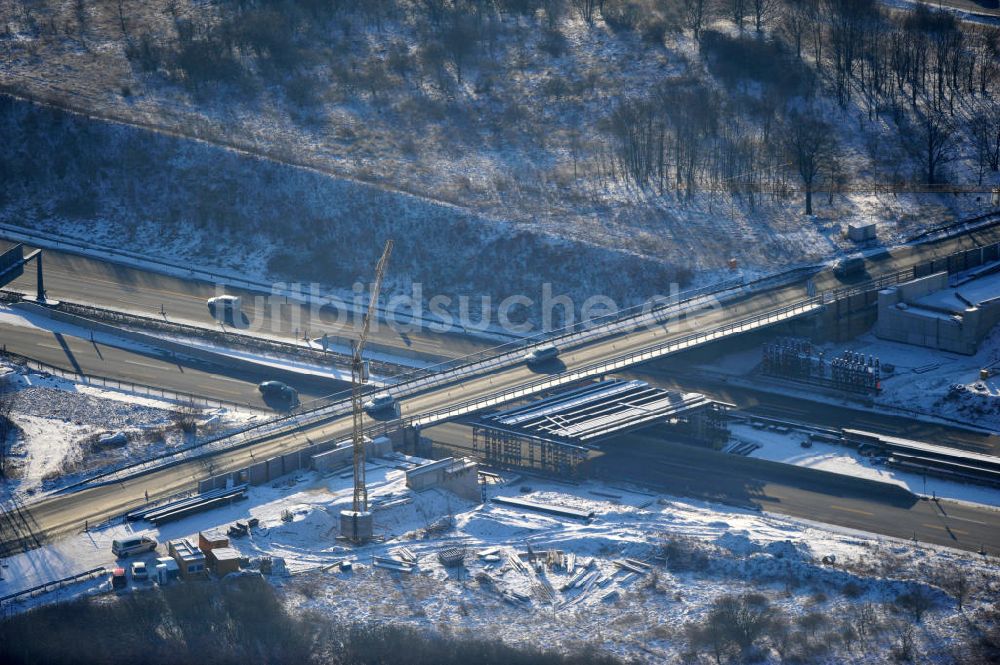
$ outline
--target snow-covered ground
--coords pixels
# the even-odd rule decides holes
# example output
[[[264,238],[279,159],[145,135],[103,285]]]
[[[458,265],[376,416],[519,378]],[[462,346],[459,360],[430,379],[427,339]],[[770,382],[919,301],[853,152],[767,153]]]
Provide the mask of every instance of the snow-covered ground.
[[[677,658],[684,648],[683,626],[704,616],[713,601],[723,594],[754,591],[766,594],[794,619],[819,610],[832,620],[847,616],[865,603],[891,603],[898,593],[933,582],[940,571],[959,567],[972,579],[980,579],[994,564],[975,555],[832,529],[784,518],[588,482],[574,487],[534,478],[485,487],[485,495],[519,496],[522,484],[531,484],[529,499],[594,511],[593,520],[581,521],[529,512],[493,503],[477,504],[436,489],[413,493],[405,487],[403,469],[420,461],[397,454],[371,461],[367,471],[379,542],[353,549],[337,540],[339,511],[351,503],[351,482],[349,469],[322,476],[306,471],[249,491],[249,500],[149,530],[145,524],[117,525],[73,536],[6,560],[1,569],[0,596],[111,563],[110,541],[130,533],[149,534],[161,542],[257,516],[261,526],[231,543],[248,558],[283,557],[292,577],[274,578],[291,607],[323,611],[335,620],[401,622],[455,634],[485,631],[507,641],[570,649],[574,643],[596,643],[612,652],[655,662]],[[933,607],[917,638],[933,653],[940,642],[960,637],[965,629],[952,600],[932,585]],[[103,576],[19,603],[20,608],[108,588]],[[374,556],[400,557],[400,548],[407,548],[418,558],[414,573],[388,573],[373,567]],[[532,567],[524,553],[555,550],[575,560],[572,565]],[[446,569],[435,556],[445,547],[466,547],[466,568]],[[966,600],[966,613],[990,603],[993,586],[987,582]],[[629,573],[613,563],[628,558],[650,565],[644,574]],[[503,592],[519,594],[527,600],[505,602]],[[343,572],[335,564],[352,560],[354,572]],[[824,564],[819,560],[831,554],[836,562]]]
[[[787,433],[753,427],[748,424],[732,424],[730,429],[734,442],[746,442],[761,446],[751,452],[749,456],[899,485],[915,494],[994,506],[1000,508],[1000,490],[979,485],[962,483],[919,474],[906,472],[877,464],[873,459],[860,454],[853,448],[811,441],[810,447],[804,448],[801,444],[809,438],[807,433],[793,430]]]
[[[256,413],[225,408],[209,409],[183,408],[175,403],[68,380],[8,363],[0,364],[0,380],[15,392],[11,418],[13,425],[12,440],[8,440],[7,479],[0,481],[0,500],[13,496],[29,496],[56,489],[87,474],[134,459],[142,459],[200,439],[234,430],[260,417]],[[129,439],[126,444],[102,446],[97,442],[100,435],[124,432]]]
[[[880,339],[870,332],[852,340],[818,346],[828,358],[838,357],[846,349],[878,358],[882,364],[894,364],[894,373],[886,375],[883,371],[882,390],[877,396],[866,397],[824,389],[801,382],[791,382],[763,375],[756,371],[761,361],[761,350],[757,348],[718,357],[711,362],[699,365],[698,369],[718,377],[724,377],[735,385],[751,381],[754,389],[792,395],[798,398],[856,406],[860,402],[875,410],[992,431],[1000,431],[1000,374],[980,381],[980,370],[1000,363],[1000,325],[982,341],[976,354],[968,356]],[[965,386],[961,393],[951,390],[954,385]]]

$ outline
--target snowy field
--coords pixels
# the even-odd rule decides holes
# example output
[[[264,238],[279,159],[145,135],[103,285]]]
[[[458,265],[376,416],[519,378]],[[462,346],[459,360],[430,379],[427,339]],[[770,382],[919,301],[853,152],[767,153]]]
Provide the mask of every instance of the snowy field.
[[[7,479],[0,481],[0,500],[14,495],[29,496],[54,490],[90,473],[134,459],[141,459],[203,438],[234,430],[259,416],[254,413],[223,408],[203,409],[183,406],[170,402],[68,380],[6,362],[0,364],[0,382],[13,391],[12,426],[8,442]],[[99,440],[101,435],[120,433],[126,434],[127,442],[104,445]]]
[[[992,506],[1000,508],[1000,490],[979,485],[962,483],[919,474],[906,472],[881,465],[871,458],[860,454],[853,448],[812,441],[807,449],[800,444],[808,439],[808,433],[798,431],[784,433],[772,430],[755,428],[743,423],[731,425],[730,429],[734,442],[744,442],[759,445],[749,456],[899,485],[916,495],[949,499]]]
[[[534,479],[508,478],[505,485],[486,486],[485,495],[519,496],[522,485],[531,483],[530,499],[595,512],[593,520],[581,521],[522,511],[492,503],[476,504],[435,489],[416,494],[406,488],[403,469],[420,461],[395,454],[369,462],[368,475],[377,536],[384,541],[355,549],[338,542],[338,513],[351,502],[350,472],[346,469],[325,476],[307,471],[249,491],[249,500],[154,529],[135,529],[163,541],[255,516],[261,523],[249,536],[231,542],[250,561],[264,556],[284,558],[289,575],[271,578],[291,608],[317,610],[336,620],[400,622],[455,635],[486,634],[513,643],[531,643],[566,649],[583,643],[651,663],[677,659],[687,652],[686,625],[700,621],[720,595],[752,592],[764,594],[798,626],[815,623],[806,642],[823,643],[833,661],[876,662],[901,639],[898,630],[912,622],[892,607],[900,594],[919,592],[927,598],[931,609],[905,636],[932,660],[939,660],[972,629],[968,620],[987,610],[999,588],[994,562],[975,555],[832,529],[784,518],[593,483],[570,486]],[[110,540],[134,532],[130,526],[119,525],[63,539],[44,548],[9,558],[1,567],[0,595],[112,562]],[[82,594],[107,592],[104,576],[17,604],[14,610]],[[834,632],[874,618],[882,631],[869,630],[867,648],[833,639]],[[373,567],[374,556],[401,558],[404,547],[418,559],[412,573],[396,573]],[[444,568],[436,556],[444,547],[466,547],[466,568]],[[960,613],[947,574],[957,569],[972,583]],[[561,565],[531,566],[527,551],[558,551]],[[621,569],[615,562],[629,559],[642,573]],[[351,560],[354,571],[344,573],[337,564]]]
[[[868,407],[895,415],[903,414],[921,419],[1000,432],[1000,375],[995,375],[984,381],[979,379],[979,370],[1000,364],[1000,325],[982,341],[976,354],[968,356],[880,339],[870,332],[849,341],[820,345],[827,358],[837,357],[846,349],[878,358],[882,364],[894,364],[894,373],[887,375],[883,372],[881,393],[871,398],[811,386],[801,382],[791,382],[762,375],[757,371],[761,360],[761,348],[756,348],[723,356],[697,368],[711,375],[725,378],[736,385],[752,381],[754,389],[792,395],[798,398],[856,406],[861,401]],[[951,388],[957,385],[964,386],[959,393]]]

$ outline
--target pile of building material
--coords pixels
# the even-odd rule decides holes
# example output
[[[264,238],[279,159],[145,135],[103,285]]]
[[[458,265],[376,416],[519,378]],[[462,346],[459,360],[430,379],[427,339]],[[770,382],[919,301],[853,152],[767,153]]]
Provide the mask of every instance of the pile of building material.
[[[565,517],[582,520],[589,520],[593,518],[595,514],[593,510],[582,510],[549,504],[512,497],[497,496],[492,499],[493,502],[507,506],[549,514],[561,517]]]
[[[416,566],[418,559],[417,555],[413,551],[406,547],[400,547],[391,552],[405,563],[414,566]]]
[[[458,567],[463,564],[466,554],[465,548],[457,547],[451,547],[440,551],[438,554],[439,561],[446,567]]]
[[[414,564],[398,558],[377,555],[373,555],[373,567],[386,569],[397,572],[412,573],[415,568]]]
[[[145,520],[157,525],[180,519],[190,515],[232,503],[246,498],[248,486],[244,484],[227,489],[214,490],[154,507],[147,506],[127,514],[126,519],[130,521]]]

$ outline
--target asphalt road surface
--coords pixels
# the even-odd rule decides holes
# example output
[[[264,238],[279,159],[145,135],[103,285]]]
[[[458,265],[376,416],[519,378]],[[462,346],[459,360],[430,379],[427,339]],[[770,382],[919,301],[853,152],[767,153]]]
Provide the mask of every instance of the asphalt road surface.
[[[161,318],[161,306],[167,320],[221,329],[224,325],[210,317],[206,300],[222,293],[215,284],[193,279],[184,279],[54,250],[44,250],[44,271],[45,289],[49,298],[96,305],[112,309]],[[249,322],[246,332],[289,340],[300,339],[306,331],[313,340],[328,332],[334,342],[346,347],[358,333],[354,328],[354,317],[327,307],[321,308],[314,317],[309,307],[290,307],[282,297],[272,298],[268,294],[227,287],[224,293],[242,296],[242,310]],[[375,351],[380,347],[431,359],[458,357],[488,348],[497,344],[462,335],[425,332],[395,332],[387,325],[374,324],[368,348]],[[33,295],[36,290],[34,265],[29,263],[24,274],[5,288]],[[13,245],[10,241],[0,240],[0,253]]]
[[[69,495],[48,497],[7,515],[0,523],[0,543],[14,547],[30,547],[35,542],[81,529],[85,520],[95,523],[106,517],[120,514],[142,503],[145,490],[153,500],[189,489],[199,480],[214,474],[242,469],[258,461],[319,441],[347,439],[350,429],[350,417],[308,423],[296,433],[277,436],[248,448],[217,453],[209,458],[191,460],[113,485],[88,489]],[[499,369],[492,373],[467,376],[451,384],[427,390],[400,400],[400,409],[404,416],[419,415],[473,398],[490,395],[507,388],[519,387],[545,373],[583,367],[624,352],[649,348],[653,344],[686,335],[693,329],[706,329],[798,300],[804,295],[806,286],[795,285],[752,296],[725,309],[711,308],[692,315],[685,321],[639,330],[626,335],[596,340],[562,352],[557,362],[541,370],[533,370],[521,364]],[[880,259],[881,264],[896,270],[933,255],[943,255],[962,247],[971,248],[1000,236],[1000,228],[995,227],[988,232],[969,235],[930,247],[902,248],[895,257]],[[1000,522],[974,511],[975,518],[990,528],[982,529],[993,536],[983,541],[995,552],[1000,546]],[[814,280],[819,291],[840,281],[826,271]],[[948,544],[972,548],[972,542],[949,540]],[[956,523],[951,528],[970,532]],[[782,497],[776,494],[772,503],[779,503]],[[967,509],[955,508],[956,514]]]
[[[882,535],[933,543],[973,551],[983,548],[994,554],[1000,552],[1000,510],[943,500],[935,501],[921,500],[897,486],[876,484],[822,471],[760,461],[668,441],[655,435],[638,432],[614,439],[590,462],[593,475],[609,480],[633,482],[673,494],[743,506]],[[471,428],[465,424],[450,423],[427,429],[424,434],[437,444],[452,448],[457,452],[471,450]]]
[[[832,428],[853,428],[947,446],[1000,457],[1000,435],[962,427],[930,422],[868,410],[860,406],[854,407],[842,406],[737,386],[733,386],[699,376],[696,372],[675,367],[678,363],[672,361],[663,367],[644,366],[626,374],[630,378],[636,378],[664,388],[700,392],[717,400],[734,404],[747,413]]]
[[[248,369],[242,364],[238,367],[212,364],[192,359],[174,357],[153,348],[144,352],[125,350],[73,336],[32,328],[0,324],[0,342],[7,350],[74,373],[111,378],[126,384],[133,383],[247,406],[252,408],[281,410],[288,405],[276,403],[266,404],[256,386],[263,380],[280,379],[297,389],[303,402],[345,389],[346,385],[336,380],[304,376],[261,367],[259,371]]]
[[[44,250],[46,291],[51,298],[84,303],[159,317],[162,309],[168,320],[221,328],[208,314],[206,300],[220,293],[214,284],[197,280],[183,279],[115,264],[112,257],[102,260],[54,250]],[[251,331],[288,339],[299,337],[306,331],[313,339],[327,333],[346,347],[356,335],[353,318],[343,315],[344,322],[337,323],[333,310],[322,308],[314,319],[308,308],[291,307],[266,298],[269,294],[252,292],[241,289],[226,289],[227,293],[242,296],[244,312],[251,322]],[[451,358],[463,356],[495,345],[460,334],[442,334],[424,330],[416,332],[397,332],[384,323],[373,328],[369,349],[410,353],[426,358]],[[932,244],[898,247],[867,259],[865,272],[848,281],[859,282],[873,275],[903,269],[932,258],[1000,241],[1000,224],[991,228]],[[825,270],[812,281],[815,292],[842,287],[846,283]],[[29,265],[25,273],[6,288],[32,294],[35,289],[34,267]],[[781,290],[773,304],[782,304],[806,297],[806,285],[795,285]],[[11,246],[11,242],[0,239],[0,252]]]

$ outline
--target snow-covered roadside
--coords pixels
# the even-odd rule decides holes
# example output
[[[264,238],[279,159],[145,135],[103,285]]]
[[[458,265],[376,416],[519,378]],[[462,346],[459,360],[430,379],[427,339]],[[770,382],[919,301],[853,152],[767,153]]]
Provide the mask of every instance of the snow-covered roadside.
[[[29,243],[35,246],[67,252],[103,261],[184,279],[193,279],[248,289],[271,296],[283,296],[290,301],[310,305],[315,295],[316,304],[327,304],[331,298],[351,309],[356,316],[367,312],[367,304],[356,302],[356,294],[348,289],[330,290],[320,294],[307,294],[300,289],[284,288],[285,282],[266,282],[267,273],[262,267],[252,273],[243,273],[228,269],[220,268],[210,271],[189,267],[177,267],[189,262],[189,257],[171,254],[169,246],[158,245],[157,249],[165,256],[150,256],[134,251],[115,249],[70,235],[18,226],[0,221],[0,231],[5,239]],[[461,333],[495,342],[507,342],[531,335],[520,334],[492,324],[486,328],[463,328]],[[394,321],[401,325],[418,324],[421,328],[443,326],[443,319],[428,312],[423,312],[418,317],[394,309],[391,313]],[[380,302],[375,305],[381,320],[388,321],[389,310]]]
[[[202,437],[214,436],[241,428],[257,420],[261,414],[247,410],[223,408],[203,409],[180,407],[176,403],[63,379],[43,372],[30,371],[19,365],[0,364],[0,380],[14,390],[11,417],[13,425],[12,439],[8,441],[8,477],[0,483],[0,502],[14,496],[22,498],[52,491],[95,470],[115,465],[129,459],[141,459]],[[119,433],[127,435],[127,442],[115,445],[100,445],[97,440],[100,435]]]
[[[819,345],[815,349],[824,351],[827,358],[835,357],[847,350],[878,358],[883,366],[889,364],[895,366],[891,375],[883,371],[881,393],[870,397],[816,387],[800,381],[792,382],[756,373],[761,357],[761,350],[757,348],[721,356],[697,367],[698,371],[736,385],[813,401],[855,407],[862,402],[866,409],[890,415],[904,414],[917,420],[987,431],[1000,431],[1000,374],[981,381],[979,374],[981,369],[1000,365],[1000,325],[982,341],[976,355],[967,356],[880,339],[870,332],[849,341]],[[960,393],[951,389],[956,385],[964,386]]]
[[[577,641],[597,641],[614,653],[653,661],[678,657],[685,623],[702,618],[717,597],[749,590],[769,594],[794,618],[818,609],[835,615],[867,602],[887,602],[914,584],[926,584],[929,567],[960,566],[971,576],[987,573],[993,563],[975,555],[827,528],[815,524],[695,501],[670,498],[589,482],[573,487],[532,478],[530,499],[594,511],[595,519],[583,522],[528,512],[491,503],[477,504],[438,490],[415,493],[405,489],[403,469],[420,460],[396,455],[371,461],[368,470],[377,533],[385,541],[354,549],[336,540],[339,510],[351,502],[350,470],[337,471],[325,477],[307,471],[249,490],[249,500],[159,527],[117,525],[71,536],[27,553],[10,557],[1,569],[0,596],[99,566],[111,566],[110,540],[133,532],[152,535],[162,542],[251,517],[261,520],[249,536],[231,542],[246,558],[283,557],[292,578],[273,578],[291,607],[321,611],[337,621],[395,621],[458,634],[507,625],[503,640],[566,647]],[[955,607],[937,591],[938,599],[924,639],[939,640],[955,636]],[[396,556],[404,546],[418,558],[414,574],[388,574],[372,567],[373,556]],[[573,568],[558,566],[535,570],[524,557],[524,552],[557,550],[576,559]],[[107,588],[100,580],[90,580],[53,594],[25,599],[18,609]],[[445,547],[466,548],[466,570],[445,569],[435,555]],[[631,573],[615,564],[627,557],[653,566],[648,574]],[[487,487],[487,495],[517,495],[520,484]],[[985,588],[966,603],[967,612],[989,601]],[[344,573],[333,565],[345,560],[354,561],[354,572]],[[527,601],[506,603],[502,591],[523,595]],[[520,566],[509,562],[515,552],[522,553]],[[821,564],[818,559],[832,555],[837,564]],[[577,587],[570,583],[579,576],[587,581]],[[667,565],[655,557],[667,551]]]
[[[785,433],[767,429],[759,429],[743,423],[731,425],[730,430],[734,440],[760,445],[749,456],[898,485],[919,496],[937,497],[1000,508],[1000,490],[973,484],[966,484],[880,466],[869,457],[862,456],[854,449],[815,441],[810,443],[808,448],[802,447],[802,442],[808,440],[808,434],[795,431]]]

